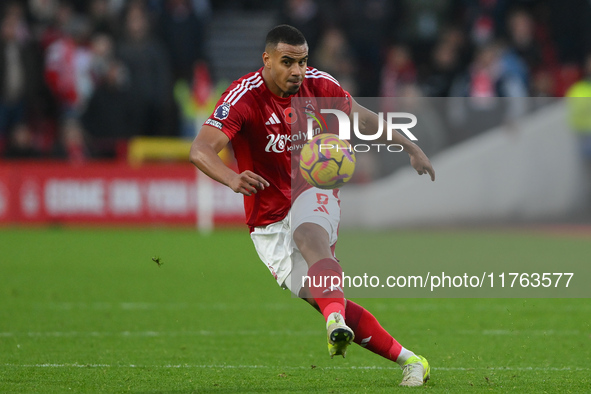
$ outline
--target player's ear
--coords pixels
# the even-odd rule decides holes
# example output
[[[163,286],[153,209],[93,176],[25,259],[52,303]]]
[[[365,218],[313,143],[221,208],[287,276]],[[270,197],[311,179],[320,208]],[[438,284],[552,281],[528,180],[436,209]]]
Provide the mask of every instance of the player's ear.
[[[265,67],[270,67],[270,57],[269,53],[265,51],[262,56],[263,62]]]

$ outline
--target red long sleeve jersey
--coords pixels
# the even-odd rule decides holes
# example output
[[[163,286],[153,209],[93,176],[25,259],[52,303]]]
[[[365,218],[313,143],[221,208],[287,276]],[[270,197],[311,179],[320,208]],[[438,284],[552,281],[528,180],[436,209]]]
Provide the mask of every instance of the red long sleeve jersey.
[[[245,196],[244,201],[247,225],[252,229],[282,220],[287,215],[293,199],[303,191],[310,187],[303,179],[296,166],[299,159],[299,152],[306,139],[307,128],[306,113],[315,112],[329,100],[332,107],[349,114],[351,110],[351,97],[331,75],[308,66],[305,78],[298,92],[290,97],[282,98],[272,93],[265,84],[262,75],[262,68],[233,82],[222,95],[212,115],[206,120],[205,124],[218,128],[230,138],[240,172],[250,170],[259,175],[269,182],[270,186],[251,196]],[[292,98],[298,98],[297,103],[306,102],[306,107],[293,108]],[[315,132],[326,131],[323,126],[329,127],[325,122]]]

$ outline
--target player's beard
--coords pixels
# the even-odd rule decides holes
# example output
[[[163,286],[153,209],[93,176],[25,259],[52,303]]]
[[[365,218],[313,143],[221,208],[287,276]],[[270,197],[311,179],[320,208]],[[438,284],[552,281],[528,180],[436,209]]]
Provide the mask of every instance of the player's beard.
[[[300,88],[301,88],[301,84],[297,85],[291,85],[291,87],[288,83],[286,93],[290,94],[288,95],[293,95],[299,92]]]
[[[299,89],[300,91],[300,86],[296,86],[292,87],[293,88],[287,90],[287,92],[289,95],[293,95],[297,93],[298,93]]]

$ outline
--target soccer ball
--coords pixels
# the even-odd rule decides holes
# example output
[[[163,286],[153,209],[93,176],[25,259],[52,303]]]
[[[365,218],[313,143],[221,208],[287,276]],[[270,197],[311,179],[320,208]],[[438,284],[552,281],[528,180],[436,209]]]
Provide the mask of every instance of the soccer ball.
[[[302,175],[307,182],[313,186],[323,189],[331,189],[338,188],[342,186],[351,179],[355,168],[356,159],[353,150],[348,142],[340,139],[336,134],[319,134],[305,144],[301,151],[300,158],[300,170]]]

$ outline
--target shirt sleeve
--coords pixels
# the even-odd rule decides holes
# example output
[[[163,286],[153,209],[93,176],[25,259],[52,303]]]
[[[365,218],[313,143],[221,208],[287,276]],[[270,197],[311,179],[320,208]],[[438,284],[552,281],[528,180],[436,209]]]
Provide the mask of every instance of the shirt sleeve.
[[[322,97],[333,98],[331,107],[339,110],[346,113],[348,116],[351,112],[352,108],[352,100],[351,95],[347,91],[342,88],[336,79],[329,74],[324,72],[316,71],[325,77],[320,79],[321,83],[320,87],[323,91],[321,95]]]
[[[348,92],[341,88],[341,91],[344,93],[343,100],[340,100],[341,108],[341,110],[349,115],[350,115],[352,108],[352,98],[349,92]]]
[[[248,114],[248,108],[240,108],[245,106],[244,105],[243,101],[240,101],[234,105],[233,105],[226,101],[228,94],[234,86],[230,86],[224,93],[218,101],[214,110],[210,116],[204,123],[204,125],[208,125],[220,129],[223,133],[227,135],[230,140],[241,130]]]

